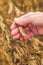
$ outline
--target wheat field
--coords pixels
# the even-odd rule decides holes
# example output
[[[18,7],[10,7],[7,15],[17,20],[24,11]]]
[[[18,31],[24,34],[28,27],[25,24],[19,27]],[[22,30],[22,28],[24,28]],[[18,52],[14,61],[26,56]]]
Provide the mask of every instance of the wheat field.
[[[0,0],[0,65],[43,65],[43,36],[35,36],[26,41],[23,42],[19,40],[16,40],[16,41],[12,39],[12,37],[10,27],[13,22],[14,18],[17,17],[18,17],[29,12],[34,11],[32,12],[36,11],[40,11],[43,12],[43,0]]]

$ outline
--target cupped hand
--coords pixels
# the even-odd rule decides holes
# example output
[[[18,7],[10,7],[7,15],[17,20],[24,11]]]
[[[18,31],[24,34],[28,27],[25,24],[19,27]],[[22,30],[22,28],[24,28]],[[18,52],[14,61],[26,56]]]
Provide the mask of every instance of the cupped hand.
[[[24,15],[18,18],[15,18],[13,23],[12,24],[10,28],[11,28],[11,33],[13,37],[14,40],[18,39],[21,40],[26,40],[36,35],[43,35],[43,12],[31,12],[29,13]],[[26,36],[22,36],[22,35],[19,30],[19,27],[22,27],[24,30],[26,34]]]

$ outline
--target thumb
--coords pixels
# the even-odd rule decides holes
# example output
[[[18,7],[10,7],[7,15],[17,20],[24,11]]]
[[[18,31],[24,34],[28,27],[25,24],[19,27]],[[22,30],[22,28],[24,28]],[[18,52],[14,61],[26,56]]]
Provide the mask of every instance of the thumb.
[[[31,17],[30,16],[34,13],[32,12],[29,13],[24,15],[18,18],[15,18],[14,21],[16,24],[21,25],[25,25],[32,22],[31,19]]]

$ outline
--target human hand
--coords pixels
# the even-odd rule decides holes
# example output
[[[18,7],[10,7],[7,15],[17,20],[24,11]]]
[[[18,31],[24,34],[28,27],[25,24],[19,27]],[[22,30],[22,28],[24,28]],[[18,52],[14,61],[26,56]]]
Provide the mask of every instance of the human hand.
[[[10,28],[11,28],[12,32],[10,33],[13,35],[13,39],[28,40],[26,39],[33,37],[35,35],[39,35],[37,34],[42,35],[43,35],[43,12],[31,12],[29,13],[24,15],[18,18],[15,18],[13,23]],[[22,36],[22,35],[19,30],[20,25],[22,28],[23,28],[26,34],[26,36]]]

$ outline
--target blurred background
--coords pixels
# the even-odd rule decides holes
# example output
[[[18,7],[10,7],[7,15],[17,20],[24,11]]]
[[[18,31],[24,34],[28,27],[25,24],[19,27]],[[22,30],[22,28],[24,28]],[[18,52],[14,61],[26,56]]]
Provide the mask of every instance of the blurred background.
[[[19,40],[14,41],[12,38],[11,33],[10,27],[13,22],[14,18],[17,17],[18,17],[29,12],[31,12],[38,11],[43,12],[43,0],[0,0],[0,65],[43,65],[43,36],[37,36],[33,37],[30,39],[24,42],[23,42]]]

